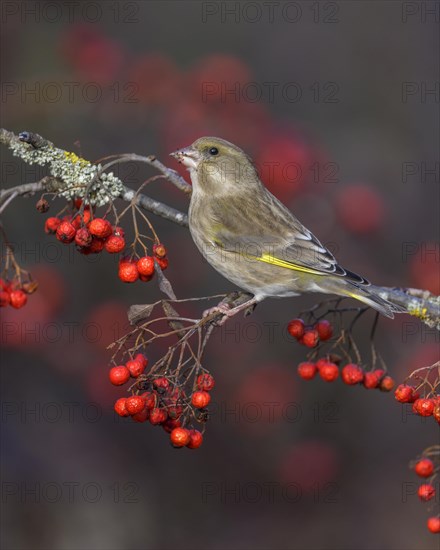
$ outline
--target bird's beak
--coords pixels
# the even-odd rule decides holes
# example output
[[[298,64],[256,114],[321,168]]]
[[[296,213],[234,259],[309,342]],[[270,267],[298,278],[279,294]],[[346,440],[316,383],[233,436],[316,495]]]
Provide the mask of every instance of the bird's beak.
[[[170,153],[170,156],[174,157],[178,162],[183,164],[189,169],[193,168],[197,168],[198,163],[200,159],[200,153],[195,149],[191,146],[185,147],[174,152]]]

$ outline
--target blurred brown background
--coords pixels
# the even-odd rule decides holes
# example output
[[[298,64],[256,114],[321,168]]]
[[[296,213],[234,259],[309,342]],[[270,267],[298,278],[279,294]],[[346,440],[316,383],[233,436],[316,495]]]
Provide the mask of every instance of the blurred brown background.
[[[296,377],[295,368],[305,351],[284,336],[285,323],[315,301],[313,295],[294,300],[266,300],[247,321],[234,320],[214,336],[204,361],[216,377],[213,411],[203,446],[198,451],[172,450],[160,429],[116,420],[111,403],[121,394],[107,383],[108,344],[127,328],[125,312],[130,303],[149,303],[158,298],[157,283],[124,285],[117,278],[116,260],[106,255],[83,257],[44,234],[44,217],[36,212],[34,200],[17,199],[2,218],[21,261],[42,284],[22,311],[2,311],[2,519],[3,549],[318,549],[435,549],[439,542],[426,531],[427,508],[415,496],[417,481],[407,462],[439,438],[433,423],[405,414],[392,395],[317,381],[307,384]],[[439,190],[439,85],[438,2],[359,1],[317,2],[4,2],[2,6],[2,126],[13,131],[31,130],[91,160],[121,152],[154,154],[177,170],[168,153],[202,135],[217,135],[237,143],[254,157],[268,185],[338,257],[341,263],[380,284],[419,287],[439,292],[438,210]],[[150,216],[170,255],[169,277],[179,297],[213,294],[234,288],[202,261],[186,230]],[[394,377],[400,382],[412,370],[438,358],[438,337],[408,318],[380,322],[379,345]],[[2,187],[42,178],[44,170],[23,165],[2,148]],[[148,186],[148,193],[184,211],[188,200],[161,180]],[[153,172],[138,164],[118,170],[127,185],[135,188]],[[360,346],[368,339],[367,324],[359,336]],[[149,353],[152,359],[164,352],[158,347]]]

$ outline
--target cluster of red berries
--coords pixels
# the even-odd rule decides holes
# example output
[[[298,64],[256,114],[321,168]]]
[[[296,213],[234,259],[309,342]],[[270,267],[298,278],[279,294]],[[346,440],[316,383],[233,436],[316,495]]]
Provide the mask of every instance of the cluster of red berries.
[[[425,417],[433,416],[436,421],[440,424],[440,395],[435,395],[431,398],[427,397],[420,397],[420,393],[413,386],[406,384],[400,384],[395,391],[395,396],[396,400],[402,403],[407,403],[412,404],[412,409],[414,413],[420,416]]]
[[[166,257],[167,253],[165,246],[161,244],[153,244],[153,256],[144,256],[138,259],[126,258],[122,258],[119,263],[118,275],[121,281],[128,283],[133,283],[139,280],[146,282],[150,281],[152,279],[155,272],[155,262],[159,265],[162,271],[168,267],[168,258]]]
[[[27,296],[35,291],[37,287],[37,283],[34,282],[22,283],[17,279],[12,279],[10,282],[0,277],[0,307],[5,307],[9,305],[15,309],[19,309],[25,306],[27,302]]]
[[[324,319],[316,322],[314,325],[306,325],[302,319],[294,319],[289,322],[287,329],[290,335],[297,339],[298,342],[310,348],[315,347],[319,341],[327,341],[333,336],[333,328],[330,322]]]
[[[439,466],[435,467],[434,461],[427,457],[423,457],[418,459],[413,466],[415,473],[420,477],[425,479],[428,478],[433,478],[436,473],[439,469]],[[418,496],[422,502],[430,502],[436,495],[436,490],[431,481],[420,485],[418,489]],[[427,518],[427,526],[429,531],[436,534],[440,532],[440,516]]]
[[[89,206],[85,206],[81,214],[80,210],[82,203],[80,198],[73,202],[76,210],[73,214],[62,217],[48,217],[45,222],[45,230],[47,234],[54,234],[59,241],[66,244],[74,243],[81,254],[98,254],[105,250],[111,254],[121,253],[126,247],[123,228],[118,226],[113,227],[109,221],[104,218],[96,217],[92,219],[92,212]],[[136,259],[130,258],[123,258],[119,261],[118,276],[121,281],[128,283],[132,283],[139,280],[147,282],[153,278],[156,262],[163,271],[168,267],[167,251],[163,244],[158,243],[153,246],[153,256],[145,256]],[[46,211],[39,200],[36,207],[41,211]]]
[[[169,378],[162,376],[144,375],[149,360],[142,354],[138,354],[123,365],[115,366],[110,369],[109,377],[112,384],[120,386],[128,382],[132,378],[136,379],[132,389],[134,393],[130,396],[120,398],[115,402],[114,409],[117,414],[122,417],[130,416],[134,421],[141,422],[149,421],[152,425],[161,426],[170,436],[170,442],[175,447],[186,447],[193,449],[200,447],[203,441],[203,436],[200,430],[185,428],[186,419],[191,415],[200,422],[205,422],[207,418],[207,407],[211,399],[210,391],[215,387],[214,377],[207,373],[200,374],[197,379],[197,388],[188,399],[185,391],[181,388],[176,386]]]
[[[377,388],[383,391],[391,391],[395,385],[394,380],[381,369],[365,372],[363,368],[354,363],[345,364],[341,369],[338,364],[340,359],[333,360],[329,357],[319,359],[315,362],[308,361],[300,363],[297,370],[300,377],[305,380],[311,380],[319,373],[320,377],[327,382],[333,382],[340,376],[343,382],[348,385],[354,385],[361,384],[368,389],[373,389]]]

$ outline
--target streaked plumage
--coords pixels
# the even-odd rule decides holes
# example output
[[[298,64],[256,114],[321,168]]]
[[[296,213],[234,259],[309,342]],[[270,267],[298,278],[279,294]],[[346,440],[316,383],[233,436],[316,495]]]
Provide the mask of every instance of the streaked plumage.
[[[191,234],[195,243],[208,262],[219,272],[242,289],[252,293],[258,302],[269,296],[276,297],[296,296],[304,292],[319,292],[354,297],[390,317],[400,309],[380,297],[377,289],[364,278],[341,267],[333,256],[321,243],[261,182],[250,158],[239,147],[219,138],[204,136],[186,148],[172,154],[189,169],[193,186],[193,191],[189,211],[189,223]]]

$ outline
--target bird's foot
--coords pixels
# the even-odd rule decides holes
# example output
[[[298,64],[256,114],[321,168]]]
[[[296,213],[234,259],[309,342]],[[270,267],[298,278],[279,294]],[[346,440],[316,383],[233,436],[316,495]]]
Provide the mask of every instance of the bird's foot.
[[[229,317],[230,310],[232,312],[230,305],[227,303],[222,301],[216,306],[207,309],[203,312],[202,317],[204,319],[208,317],[212,316],[216,314],[223,314],[219,319],[213,318],[212,323],[218,326],[222,326],[226,322]]]

